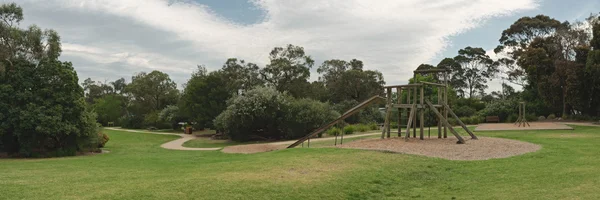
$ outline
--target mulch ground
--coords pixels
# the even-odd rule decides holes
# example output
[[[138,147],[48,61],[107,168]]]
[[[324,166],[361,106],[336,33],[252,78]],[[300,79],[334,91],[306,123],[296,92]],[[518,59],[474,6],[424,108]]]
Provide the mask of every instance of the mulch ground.
[[[272,151],[276,150],[285,149],[288,145],[265,144],[264,144],[249,144],[245,145],[242,145],[228,146],[222,149],[222,152],[227,153],[235,153],[248,154],[255,153]]]
[[[377,139],[366,139],[353,142],[338,146],[338,148],[346,148],[370,150],[375,150],[402,153],[420,155],[441,158],[451,160],[484,160],[496,158],[504,158],[523,154],[538,151],[542,147],[535,144],[514,140],[498,138],[480,137],[478,140],[473,140],[467,139],[465,144],[456,144],[457,139],[453,138],[441,139],[436,138],[421,140],[414,138],[410,138],[408,142],[401,138]]]

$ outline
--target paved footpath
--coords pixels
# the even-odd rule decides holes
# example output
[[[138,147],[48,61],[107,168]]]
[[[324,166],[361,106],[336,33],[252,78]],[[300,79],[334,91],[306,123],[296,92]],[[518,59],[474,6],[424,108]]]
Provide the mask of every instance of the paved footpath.
[[[221,148],[196,148],[184,147],[183,144],[188,141],[197,138],[196,136],[185,134],[167,133],[155,132],[145,131],[135,130],[116,128],[106,128],[104,129],[123,131],[129,132],[144,133],[163,135],[171,135],[180,136],[181,138],[162,144],[161,147],[166,149],[177,150],[183,150],[204,151],[213,151],[223,149]]]
[[[186,142],[197,138],[196,136],[185,134],[167,133],[146,131],[136,130],[117,128],[105,127],[105,129],[122,131],[139,133],[143,133],[163,135],[171,135],[180,136],[181,138],[162,144],[161,147],[166,149],[177,150],[182,150],[203,151],[213,151],[223,149],[221,148],[195,148],[185,147],[182,145]],[[381,133],[374,132],[376,133],[357,134],[357,135],[344,136],[344,138],[352,138],[369,136],[376,135],[380,135]],[[266,143],[264,144],[283,145],[287,145],[293,143],[298,140],[290,140],[288,141],[282,141],[278,142]],[[330,140],[334,140],[336,137],[330,137],[326,138],[319,138],[311,139],[312,142],[325,141]]]

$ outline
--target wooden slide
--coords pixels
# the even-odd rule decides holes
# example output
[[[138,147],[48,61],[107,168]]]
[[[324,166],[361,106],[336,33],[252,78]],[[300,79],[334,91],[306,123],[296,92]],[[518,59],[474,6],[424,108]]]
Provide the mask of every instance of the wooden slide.
[[[334,125],[359,111],[372,103],[379,101],[385,101],[385,98],[377,95],[370,98],[354,107],[350,109],[341,116],[335,120],[319,128],[307,135],[301,138],[297,141],[286,148],[293,148],[307,140],[312,137],[328,129]]]

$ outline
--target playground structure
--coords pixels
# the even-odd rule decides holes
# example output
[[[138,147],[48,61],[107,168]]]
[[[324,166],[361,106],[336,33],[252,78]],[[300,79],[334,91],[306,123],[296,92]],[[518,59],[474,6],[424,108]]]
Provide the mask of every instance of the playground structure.
[[[465,131],[470,135],[472,139],[478,139],[456,115],[448,105],[448,83],[449,69],[427,69],[423,70],[415,70],[413,76],[414,84],[384,86],[385,98],[377,95],[370,98],[350,109],[335,120],[317,129],[288,146],[287,148],[293,148],[301,144],[308,140],[310,145],[310,138],[326,130],[375,102],[385,101],[386,108],[384,124],[382,130],[381,139],[391,137],[391,116],[393,108],[398,110],[398,137],[402,137],[402,112],[407,116],[405,140],[408,141],[412,129],[413,138],[416,138],[417,128],[417,122],[419,122],[419,139],[424,140],[425,111],[428,108],[433,111],[437,117],[438,134],[438,138],[447,138],[447,134],[448,130],[458,139],[457,144],[464,144],[465,141],[452,126],[448,121],[448,114],[450,114]],[[442,83],[436,83],[421,81],[420,83],[417,78],[417,74],[429,74],[437,78],[443,78]],[[437,101],[435,105],[427,98],[424,91],[426,87],[437,87]],[[393,102],[393,96],[396,96],[396,102]]]
[[[518,118],[514,124],[517,125],[518,123],[518,127],[521,127],[522,124],[524,128],[526,125],[530,127],[530,125],[527,121],[525,115],[525,109],[526,107],[525,102],[519,102],[519,107],[518,105],[519,112],[519,114]]]

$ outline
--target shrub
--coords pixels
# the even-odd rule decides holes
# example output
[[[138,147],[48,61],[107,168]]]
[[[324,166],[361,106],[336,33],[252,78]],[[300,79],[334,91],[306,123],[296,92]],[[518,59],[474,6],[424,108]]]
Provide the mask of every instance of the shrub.
[[[355,132],[356,128],[354,125],[347,125],[349,126],[345,126],[343,129],[344,134],[347,135],[353,134]]]
[[[556,119],[556,116],[554,114],[550,114],[547,118],[547,119],[552,120]]]
[[[471,124],[471,119],[468,117],[460,117],[459,119],[465,124]]]
[[[448,121],[450,124],[450,125],[455,126],[458,124],[455,118],[449,118]]]
[[[398,127],[398,123],[396,122],[391,122],[390,125],[391,129],[397,129]]]
[[[98,144],[98,148],[103,148],[105,145],[109,140],[110,139],[108,135],[103,133],[98,133],[98,137],[99,141]]]
[[[214,120],[214,124],[217,129],[224,132],[234,141],[244,141],[260,139],[294,139],[304,136],[314,130],[336,118],[339,114],[331,109],[328,104],[309,99],[301,99],[297,100],[272,88],[259,87],[248,91],[242,96],[236,96],[231,99],[227,108]]]
[[[285,111],[289,106],[290,102],[288,97],[272,88],[257,88],[249,91],[242,96],[233,97],[225,111],[218,115],[214,121],[216,128],[230,136],[233,141],[246,141],[254,139],[283,139],[283,134],[281,128],[286,114]]]
[[[36,63],[21,59],[11,59],[13,69],[0,76],[0,140],[3,145],[1,151],[13,155],[28,157],[67,156],[74,155],[79,151],[86,151],[97,147],[97,133],[96,114],[86,109],[83,88],[79,85],[77,75],[71,63],[54,60],[48,60]],[[2,60],[0,65],[9,66],[8,61]]]
[[[379,130],[379,125],[377,123],[373,122],[371,123],[369,123],[368,126],[370,130]]]
[[[546,117],[542,116],[540,116],[539,115],[538,120],[546,120]]]
[[[516,120],[516,117],[511,119],[509,116],[512,115],[517,116],[517,110],[518,102],[514,99],[507,99],[503,100],[499,100],[491,101],[493,102],[487,104],[485,108],[479,111],[479,116],[485,117],[488,116],[499,116],[500,119],[506,119],[506,121],[513,122]]]
[[[526,114],[525,116],[526,120],[530,122],[537,121],[538,119],[535,114]]]
[[[333,110],[329,104],[310,99],[301,99],[295,100],[290,98],[290,103],[286,111],[283,126],[280,130],[285,130],[285,138],[288,139],[298,138],[310,133],[325,124],[337,118],[340,114]]]
[[[483,122],[484,119],[481,117],[477,116],[474,116],[470,117],[470,122],[472,123],[469,123],[475,125],[480,123]]]
[[[329,129],[328,129],[326,133],[328,134],[326,135],[332,136],[336,136],[341,134],[342,130],[340,128],[334,127]]]
[[[505,121],[508,123],[512,123],[516,121],[518,117],[518,115],[516,114],[512,114],[508,115],[508,116]]]
[[[460,117],[469,117],[475,114],[476,112],[475,108],[474,108],[467,106],[460,106],[454,110],[455,114]]]
[[[370,130],[370,127],[367,125],[363,124],[359,124],[355,126],[357,127],[356,128],[357,132],[366,132]]]

